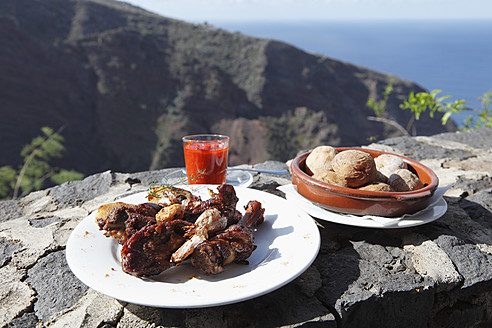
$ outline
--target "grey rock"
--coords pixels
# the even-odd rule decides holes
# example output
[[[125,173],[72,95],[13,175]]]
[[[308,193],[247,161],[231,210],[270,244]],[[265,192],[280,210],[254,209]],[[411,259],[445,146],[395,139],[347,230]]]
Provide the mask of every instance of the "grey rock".
[[[436,290],[440,292],[445,290],[448,291],[453,289],[462,283],[463,277],[456,271],[453,263],[443,250],[435,243],[426,239],[425,241],[419,242],[417,246],[412,245],[408,245],[404,248],[412,254],[411,261],[412,259],[413,268],[421,275],[430,277],[435,284]]]
[[[487,320],[487,314],[483,312],[485,311],[483,306],[467,302],[464,302],[460,304],[455,304],[454,309],[447,308],[443,309],[434,316],[429,323],[429,327],[465,327],[471,322],[483,322],[485,323],[476,327],[485,327],[483,328],[491,327],[492,322],[489,320]],[[455,309],[458,307],[458,310]]]
[[[314,325],[318,324],[321,326],[334,327],[335,322],[334,317],[329,309],[316,297],[310,297],[304,293],[300,293],[299,290],[303,283],[296,280],[294,282],[282,288],[261,297],[244,302],[227,306],[223,310],[227,319],[227,327],[273,327],[303,325]]]
[[[162,317],[160,309],[154,308],[150,308],[138,305],[133,304],[129,304],[124,308],[124,312],[118,323],[118,327],[127,328],[150,328],[155,326],[159,327],[163,327]]]
[[[360,306],[354,306],[349,309],[342,315],[347,319],[343,321],[343,327],[394,328],[392,327],[411,328],[424,328],[428,327],[428,318],[431,314],[434,298],[434,292],[431,288],[424,290],[418,290],[396,293],[386,293],[382,298],[372,298],[360,303]]]
[[[355,282],[361,274],[359,264],[359,259],[357,253],[352,249],[348,248],[332,254],[320,254],[315,262],[315,266],[320,273],[323,285],[322,290],[323,296],[327,303],[334,304],[340,299],[349,286]]]
[[[107,327],[115,327],[123,316],[124,308],[127,304],[116,300],[110,297],[89,289],[79,300],[74,306],[66,309],[55,319],[49,322],[50,327],[72,327],[76,326],[85,327],[99,327],[107,325]]]
[[[487,227],[490,227],[490,222],[486,221],[470,219],[467,212],[461,208],[459,200],[448,199],[448,204],[455,204],[458,206],[448,206],[448,211],[436,225],[437,226],[441,226],[450,229],[453,233],[441,231],[439,235],[436,238],[441,236],[452,235],[459,239],[475,245],[484,244],[492,245],[492,231]]]
[[[478,180],[475,180],[467,179],[459,176],[454,186],[456,188],[462,189],[464,191],[465,195],[465,196],[472,195],[476,193],[484,190],[489,189],[492,184],[492,178],[486,176]]]
[[[66,208],[72,206],[77,206],[83,204],[84,202],[104,193],[108,192],[112,182],[112,174],[108,171],[103,173],[93,175],[86,178],[82,182],[76,181],[70,181],[58,186],[48,189],[50,196],[54,197],[54,200],[59,208]]]
[[[118,182],[120,176],[125,177],[124,182],[130,185],[137,184],[147,185],[156,184],[160,184],[163,177],[172,172],[176,171],[175,167],[174,169],[166,169],[151,171],[140,172],[125,174],[121,174],[115,173],[115,181]]]
[[[267,161],[265,162],[254,165],[253,164],[253,168],[257,169],[268,170],[288,170],[289,168],[284,162],[274,161]]]
[[[38,321],[38,319],[34,313],[26,313],[21,316],[10,321],[7,327],[12,328],[20,328],[35,327]]]
[[[465,144],[475,148],[479,148],[484,150],[488,150],[492,149],[492,138],[490,138],[492,128],[480,128],[482,129],[471,130],[466,132],[444,133],[438,134],[432,137],[436,139],[453,141]]]
[[[53,223],[58,223],[63,221],[63,218],[62,218],[55,216],[38,216],[28,220],[30,224],[30,225],[36,228],[42,228],[47,226]]]
[[[453,262],[457,270],[464,277],[463,288],[469,287],[477,283],[485,281],[490,281],[492,278],[492,254],[483,254],[476,245],[471,245],[458,237],[454,236],[447,236],[443,235],[436,240],[436,244],[445,252]]]
[[[300,287],[300,289],[305,295],[309,297],[313,297],[316,293],[322,286],[322,282],[320,274],[314,265],[310,267],[294,282]]]
[[[12,254],[16,251],[22,248],[22,246],[17,242],[13,242],[8,240],[2,239],[0,239],[0,267],[4,266],[11,258]]]
[[[46,322],[54,315],[74,305],[84,294],[87,291],[88,287],[80,282],[73,274],[70,270],[66,262],[64,251],[58,251],[49,254],[39,260],[28,272],[27,282],[37,293],[38,299],[34,307],[35,311],[37,317]]]
[[[469,215],[473,218],[479,217],[483,217],[488,222],[492,221],[491,215],[492,211],[492,189],[486,189],[478,192],[466,198],[460,206],[465,209]],[[477,214],[473,213],[477,212]]]
[[[374,245],[367,243],[363,241],[359,241],[357,242],[353,242],[353,246],[355,251],[359,254],[360,259],[372,262],[374,262],[379,266],[384,266],[385,264],[389,264],[393,260],[393,256],[381,245]]]
[[[468,151],[457,149],[450,149],[437,147],[426,143],[420,142],[415,138],[399,137],[392,138],[381,141],[379,144],[391,147],[399,150],[401,154],[415,160],[420,161],[424,159],[456,158],[461,159],[474,155]]]
[[[260,174],[251,172],[254,178],[253,185],[252,183],[251,188],[269,192],[270,193],[283,197],[283,193],[277,190],[277,187],[291,182],[291,178],[290,173],[279,175],[275,174],[263,173]],[[289,170],[288,166],[285,163],[277,161],[266,161],[268,162],[261,163],[251,166],[240,166],[242,167],[258,169],[263,170]]]
[[[3,200],[1,201],[0,202],[0,222],[3,222],[8,220],[15,219],[22,216],[22,210],[18,200]]]
[[[0,268],[0,281],[2,282],[0,285],[0,327],[19,317],[23,314],[29,312],[35,299],[34,297],[35,293],[23,280],[25,279],[25,271],[16,269],[13,265],[9,264]]]
[[[42,212],[49,212],[54,211],[58,209],[58,207],[53,198],[49,194],[49,189],[45,189],[47,190],[43,190],[32,192],[26,196],[19,200],[22,207],[23,213],[24,216],[28,216]]]

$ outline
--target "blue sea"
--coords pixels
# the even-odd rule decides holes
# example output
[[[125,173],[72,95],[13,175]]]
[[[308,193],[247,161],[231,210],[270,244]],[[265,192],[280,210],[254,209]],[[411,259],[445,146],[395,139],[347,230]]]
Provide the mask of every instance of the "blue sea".
[[[213,23],[218,27],[233,32],[240,32],[247,35],[272,39],[285,42],[308,52],[321,54],[331,58],[391,74],[415,82],[429,91],[438,89],[443,91],[438,96],[451,95],[450,101],[465,99],[469,108],[481,109],[482,105],[478,98],[488,91],[492,89],[492,21],[429,21],[365,21],[351,22],[347,21],[327,22],[227,22]],[[461,115],[451,115],[460,126],[471,112],[466,112]]]

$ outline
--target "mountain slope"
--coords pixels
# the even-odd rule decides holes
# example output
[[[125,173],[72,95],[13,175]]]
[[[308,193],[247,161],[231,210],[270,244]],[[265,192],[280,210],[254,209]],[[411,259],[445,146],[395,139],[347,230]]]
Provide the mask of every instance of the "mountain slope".
[[[133,171],[183,165],[180,137],[186,134],[208,132],[228,134],[232,139],[230,164],[251,163],[272,159],[286,160],[302,149],[309,148],[321,143],[348,146],[368,143],[370,138],[382,138],[395,135],[395,129],[365,119],[372,114],[365,104],[368,96],[378,97],[390,81],[390,76],[318,55],[309,54],[284,43],[227,32],[207,25],[191,24],[159,16],[120,2],[97,0],[1,0],[0,9],[0,133],[1,165],[20,163],[19,150],[40,132],[40,127],[47,125],[57,129],[62,127],[67,153],[58,165],[88,174],[104,170]],[[395,90],[388,104],[388,114],[404,125],[411,115],[398,109],[398,104],[411,91],[423,91],[419,85],[393,77]],[[423,118],[415,124],[416,134],[429,135],[455,128],[452,124],[444,128],[439,121]]]

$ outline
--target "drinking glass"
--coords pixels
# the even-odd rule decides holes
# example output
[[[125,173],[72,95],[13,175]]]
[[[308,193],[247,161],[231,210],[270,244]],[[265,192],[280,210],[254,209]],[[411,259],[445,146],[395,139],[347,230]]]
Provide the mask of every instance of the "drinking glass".
[[[189,184],[221,184],[225,183],[228,163],[228,155],[230,139],[228,136],[216,134],[198,134],[186,136],[182,138],[187,175]]]

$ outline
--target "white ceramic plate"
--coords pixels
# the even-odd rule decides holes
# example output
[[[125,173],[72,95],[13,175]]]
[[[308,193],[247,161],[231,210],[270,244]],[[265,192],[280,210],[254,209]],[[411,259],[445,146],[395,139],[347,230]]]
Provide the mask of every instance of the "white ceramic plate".
[[[446,213],[447,209],[447,204],[442,195],[450,187],[438,188],[434,194],[428,207],[416,213],[393,218],[367,215],[365,216],[359,216],[334,212],[328,210],[317,206],[297,192],[293,184],[277,187],[286,194],[286,199],[295,204],[314,217],[326,221],[346,225],[371,228],[381,228],[388,229],[412,227],[429,223],[438,219]]]
[[[248,260],[250,264],[232,264],[226,267],[223,273],[211,276],[200,275],[188,262],[167,270],[154,279],[140,279],[125,273],[121,269],[120,254],[121,246],[113,239],[105,237],[95,222],[95,212],[88,216],[74,229],[67,242],[66,253],[68,265],[76,276],[85,284],[97,291],[122,301],[149,306],[171,308],[194,308],[224,305],[249,299],[268,293],[285,285],[297,277],[311,265],[317,255],[320,245],[320,236],[317,226],[310,216],[278,196],[252,189],[235,187],[239,201],[237,207],[242,213],[248,201],[253,200],[259,201],[265,209],[265,220],[258,228],[254,236],[257,247]],[[197,185],[195,186],[183,186],[204,199],[208,198],[206,188],[216,189],[216,186]],[[129,203],[138,204],[146,201],[146,193],[139,193],[117,200]]]

